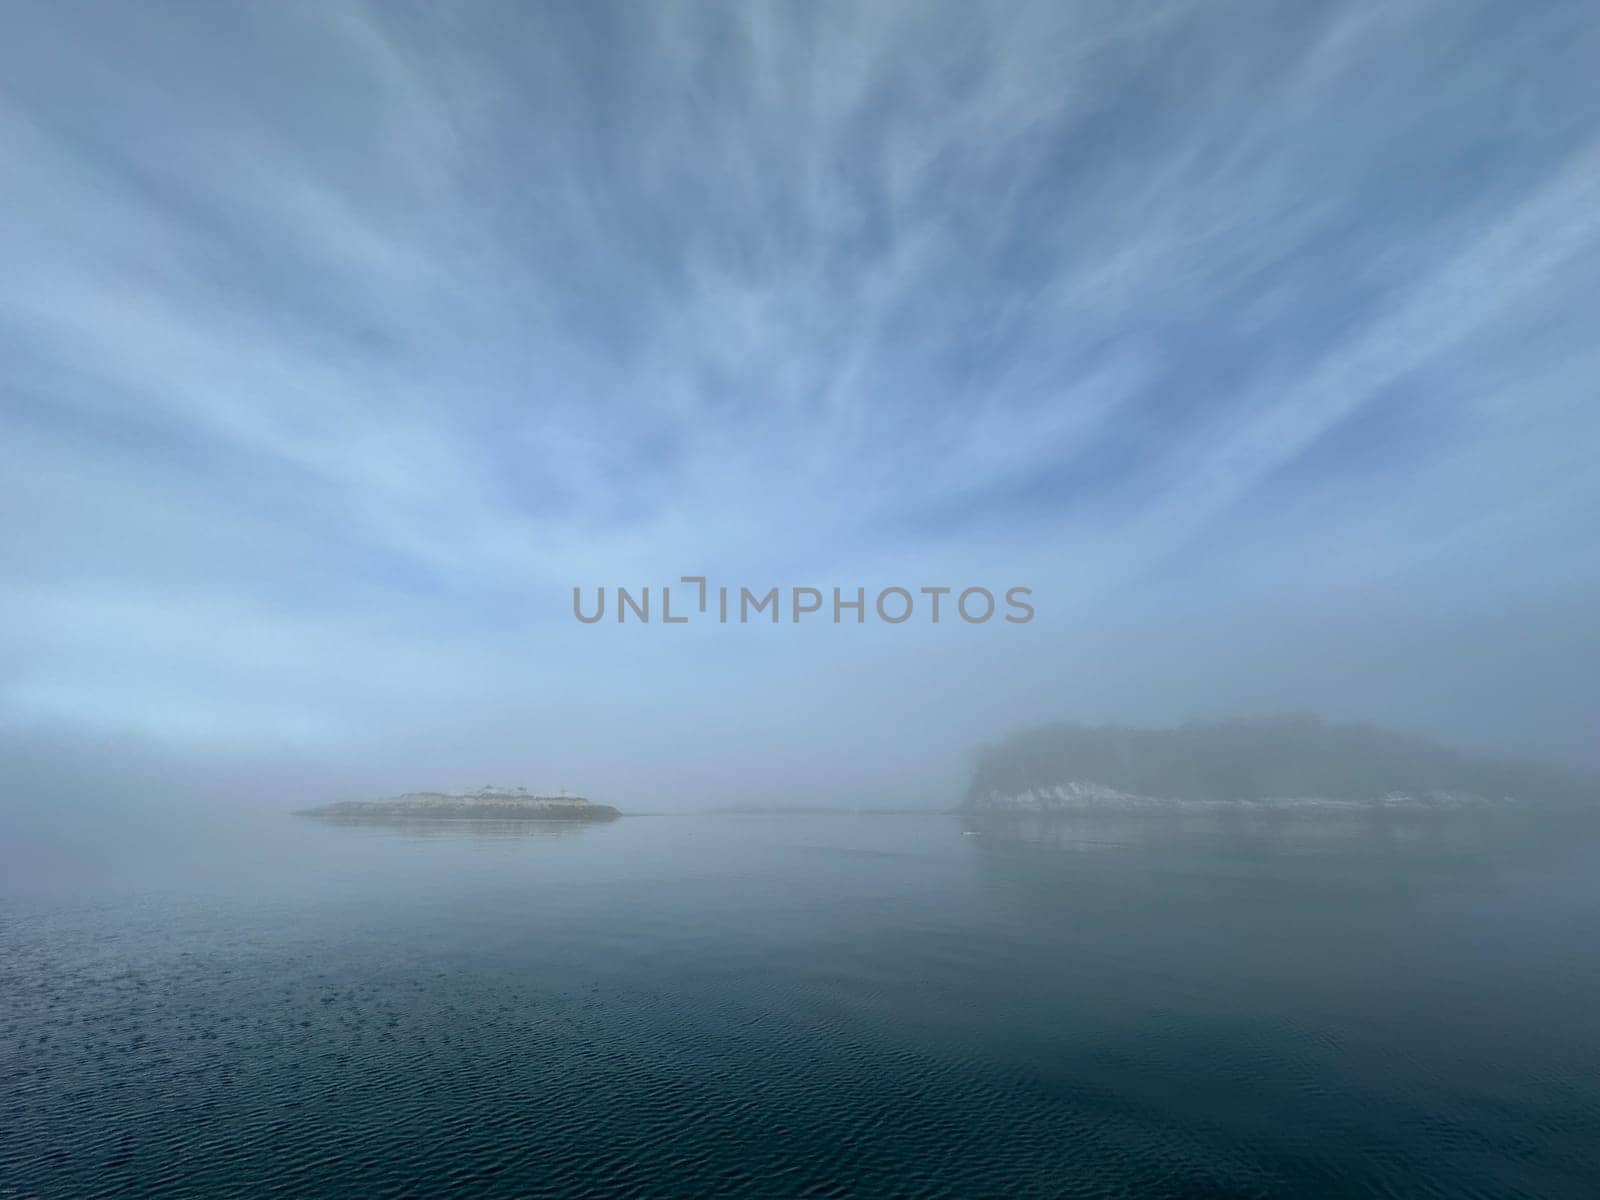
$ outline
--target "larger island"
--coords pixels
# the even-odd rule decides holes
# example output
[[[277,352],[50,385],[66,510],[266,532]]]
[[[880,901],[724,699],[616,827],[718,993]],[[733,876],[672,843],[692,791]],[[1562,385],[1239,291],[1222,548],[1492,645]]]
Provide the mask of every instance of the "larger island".
[[[1164,729],[1052,724],[1019,733],[981,752],[963,807],[975,813],[1037,813],[1084,809],[1189,806],[1251,807],[1464,808],[1514,803],[1591,804],[1600,799],[1600,779],[1555,768],[1474,757],[1365,724],[1324,722],[1308,715],[1199,721]]]
[[[592,802],[580,796],[535,794],[522,787],[486,787],[471,791],[408,793],[384,799],[340,802],[299,811],[299,815],[351,819],[514,820],[597,822],[613,820],[621,814],[612,806]]]

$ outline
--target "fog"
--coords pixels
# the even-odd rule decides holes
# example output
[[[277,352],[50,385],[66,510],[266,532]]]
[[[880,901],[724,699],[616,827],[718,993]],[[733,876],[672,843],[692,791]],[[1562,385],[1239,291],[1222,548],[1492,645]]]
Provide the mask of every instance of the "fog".
[[[1600,768],[1600,482],[1592,310],[1600,277],[1600,114],[1583,6],[1442,2],[1397,4],[741,6],[287,5],[195,11],[68,4],[13,5],[0,51],[0,136],[8,147],[0,297],[6,383],[0,398],[0,736],[7,820],[73,826],[94,810],[270,808],[492,782],[579,792],[632,811],[807,804],[949,807],[965,793],[979,746],[1048,720],[1167,725],[1193,718],[1299,710],[1368,721],[1472,751]],[[865,589],[869,619],[667,623],[574,620],[573,588],[690,593],[684,575],[735,589]],[[1032,621],[877,620],[870,598],[891,588],[1031,588]]]
[[[239,4],[10,0],[0,22],[0,1194],[18,1196],[925,1197],[1597,1197],[1600,1191],[1600,403],[1600,25],[1594,0],[288,0]]]

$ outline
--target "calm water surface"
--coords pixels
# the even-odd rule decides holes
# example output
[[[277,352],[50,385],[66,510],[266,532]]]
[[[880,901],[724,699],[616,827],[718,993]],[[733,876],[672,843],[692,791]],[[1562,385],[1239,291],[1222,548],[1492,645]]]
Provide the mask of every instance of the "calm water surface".
[[[341,826],[272,815],[111,838],[88,868],[66,853],[11,845],[0,861],[0,1196],[1201,1196],[1592,1197],[1600,1195],[1600,835],[1593,823],[1460,814],[1425,817],[1114,816],[965,832],[952,816],[635,816],[610,825],[556,830],[489,824]]]

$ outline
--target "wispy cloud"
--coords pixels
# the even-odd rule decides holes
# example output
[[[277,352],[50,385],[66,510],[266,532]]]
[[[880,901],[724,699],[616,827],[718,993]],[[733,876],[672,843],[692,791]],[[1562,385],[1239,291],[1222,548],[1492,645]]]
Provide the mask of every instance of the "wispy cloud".
[[[1596,471],[1575,448],[1597,442],[1592,333],[1581,319],[1600,285],[1600,43],[1584,3],[1343,2],[1293,8],[1268,3],[859,5],[313,6],[131,12],[55,4],[16,9],[0,57],[0,138],[7,164],[0,286],[0,464],[7,492],[0,536],[0,720],[137,728],[182,742],[245,740],[266,727],[310,744],[431,719],[408,695],[547,727],[591,721],[628,670],[692,726],[743,705],[759,681],[795,682],[879,705],[887,685],[857,686],[868,669],[924,689],[930,661],[1039,706],[1087,629],[1126,621],[1131,595],[1172,594],[1161,633],[1197,618],[1190,604],[1260,605],[1293,627],[1305,594],[1382,580],[1396,595],[1475,577],[1486,593],[1539,597],[1595,586]],[[589,637],[563,619],[570,585],[649,581],[692,570],[778,583],[848,583],[910,569],[948,580],[998,574],[1037,586],[1044,618],[1014,644],[934,659],[881,631],[833,661],[797,642],[699,659],[711,686],[695,698],[676,691],[682,648]],[[1514,589],[1491,565],[1522,553]],[[559,672],[583,662],[592,688]]]

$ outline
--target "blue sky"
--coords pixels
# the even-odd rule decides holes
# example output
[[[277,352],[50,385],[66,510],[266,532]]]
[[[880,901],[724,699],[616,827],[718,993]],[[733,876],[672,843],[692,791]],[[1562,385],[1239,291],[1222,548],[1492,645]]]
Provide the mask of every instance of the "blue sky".
[[[680,802],[703,796],[934,795],[977,741],[1044,717],[1151,720],[1286,706],[1381,720],[1478,748],[1600,764],[1599,554],[1600,26],[1588,1],[1342,3],[13,5],[0,51],[0,144],[5,162],[0,285],[0,722],[13,736],[231,760],[320,762],[348,788],[507,780]],[[750,630],[577,627],[570,587],[661,584],[688,572],[754,586],[1031,585],[1040,616],[1028,627]]]

